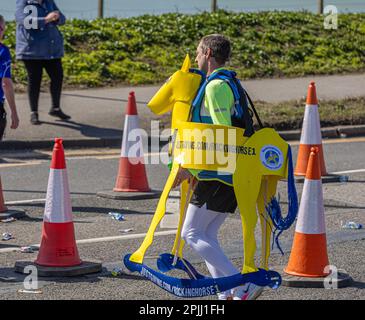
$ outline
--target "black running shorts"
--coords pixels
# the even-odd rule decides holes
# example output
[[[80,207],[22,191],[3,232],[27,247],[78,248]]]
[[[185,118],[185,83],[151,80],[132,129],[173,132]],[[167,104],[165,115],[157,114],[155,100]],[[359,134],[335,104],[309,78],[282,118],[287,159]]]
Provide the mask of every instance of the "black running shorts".
[[[215,181],[199,181],[196,186],[194,192],[190,201],[190,203],[198,207],[202,207],[206,203],[208,210],[224,213],[234,213],[237,207],[237,203],[233,187],[225,184],[221,182],[213,180]]]

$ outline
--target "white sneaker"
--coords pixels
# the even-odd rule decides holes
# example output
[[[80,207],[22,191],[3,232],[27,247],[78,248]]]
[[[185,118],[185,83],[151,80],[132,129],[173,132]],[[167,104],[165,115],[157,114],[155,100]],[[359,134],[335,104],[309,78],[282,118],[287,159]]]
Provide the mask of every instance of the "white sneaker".
[[[223,292],[221,292],[217,293],[218,299],[219,300],[232,300],[233,298],[232,299],[232,294],[230,290]]]
[[[234,291],[233,300],[254,300],[258,298],[261,294],[262,293],[264,288],[260,286],[256,285],[252,283],[248,283],[244,285],[237,287]]]

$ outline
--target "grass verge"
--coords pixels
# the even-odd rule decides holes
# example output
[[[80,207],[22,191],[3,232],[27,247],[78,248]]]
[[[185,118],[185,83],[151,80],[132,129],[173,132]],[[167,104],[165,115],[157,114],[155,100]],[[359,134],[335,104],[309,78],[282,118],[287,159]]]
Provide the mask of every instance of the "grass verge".
[[[72,20],[60,28],[65,40],[65,55],[64,59],[65,87],[76,87],[80,88],[117,85],[124,84],[129,85],[152,84],[163,82],[180,66],[186,53],[194,57],[199,39],[206,34],[222,33],[231,39],[233,46],[232,60],[229,67],[236,70],[240,79],[270,77],[287,77],[320,74],[349,73],[365,70],[365,13],[338,14],[338,30],[328,30],[323,27],[324,16],[306,12],[283,12],[235,13],[220,10],[216,13],[204,13],[192,15],[173,13],[156,16],[147,15],[125,19],[109,18],[89,21],[83,20]],[[24,85],[28,79],[22,62],[17,62],[13,70],[15,82],[19,85]],[[4,43],[10,46],[13,56],[15,45],[15,22],[10,22],[8,27]]]

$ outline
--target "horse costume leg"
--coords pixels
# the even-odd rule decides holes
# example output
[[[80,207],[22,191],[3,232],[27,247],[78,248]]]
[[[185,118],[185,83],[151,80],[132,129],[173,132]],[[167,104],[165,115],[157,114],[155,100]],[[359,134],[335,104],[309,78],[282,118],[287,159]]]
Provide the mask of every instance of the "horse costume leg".
[[[147,233],[143,242],[137,251],[136,251],[130,256],[130,261],[141,264],[143,261],[145,253],[153,241],[155,231],[161,220],[165,214],[166,210],[166,204],[169,193],[176,178],[179,168],[178,164],[174,163],[172,167],[171,171],[164,188],[159,201],[153,218]]]
[[[257,222],[256,203],[260,189],[261,181],[261,177],[252,177],[248,176],[244,177],[240,173],[239,182],[234,184],[235,193],[241,217],[243,237],[244,259],[242,273],[249,273],[258,271],[254,259],[256,250],[255,229]]]
[[[185,219],[187,207],[193,193],[193,189],[192,184],[194,182],[189,182],[185,180],[181,185],[180,194],[180,207],[178,228],[175,239],[172,251],[172,254],[182,259],[182,254],[185,243],[185,242],[181,237],[181,233],[183,224]]]
[[[268,262],[270,254],[270,250],[271,236],[273,228],[272,220],[267,213],[266,208],[267,204],[270,202],[272,197],[276,195],[277,182],[277,178],[273,176],[265,176],[262,180],[261,187],[259,195],[257,202],[257,209],[260,220],[261,229],[262,237],[261,262],[260,267],[268,271]]]

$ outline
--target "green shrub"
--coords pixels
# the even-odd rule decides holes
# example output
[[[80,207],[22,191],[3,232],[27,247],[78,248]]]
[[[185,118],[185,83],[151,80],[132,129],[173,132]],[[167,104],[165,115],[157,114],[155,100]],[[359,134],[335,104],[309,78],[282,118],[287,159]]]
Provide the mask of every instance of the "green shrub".
[[[323,26],[323,16],[305,12],[285,12],[233,13],[225,11],[219,11],[213,14],[207,12],[194,15],[188,15],[173,13],[157,16],[147,15],[125,19],[109,18],[89,21],[83,20],[72,20],[60,28],[65,38],[65,52],[64,64],[66,85],[75,86],[101,86],[111,84],[136,84],[159,83],[163,81],[180,66],[187,52],[194,60],[197,43],[202,36],[213,33],[223,33],[231,39],[233,44],[233,53],[229,68],[235,68],[240,78],[276,77],[281,76],[299,76],[311,74],[329,74],[347,72],[358,72],[365,69],[365,14],[339,14],[337,30],[326,30]],[[15,25],[12,21],[8,26],[5,43],[9,45],[13,55],[15,47]],[[23,84],[26,80],[26,75],[22,63],[17,63],[14,69],[15,82]]]

